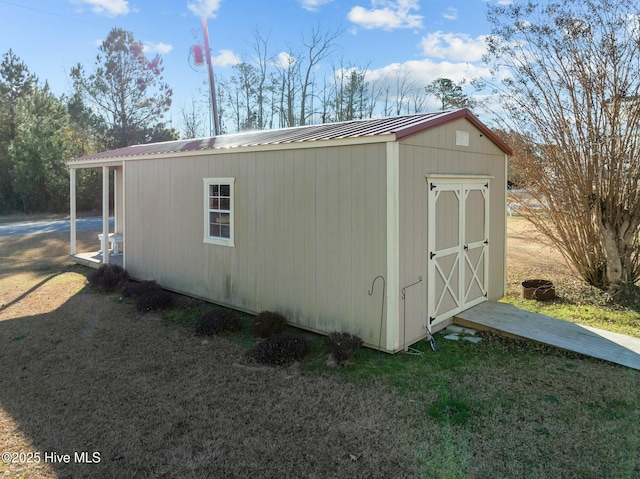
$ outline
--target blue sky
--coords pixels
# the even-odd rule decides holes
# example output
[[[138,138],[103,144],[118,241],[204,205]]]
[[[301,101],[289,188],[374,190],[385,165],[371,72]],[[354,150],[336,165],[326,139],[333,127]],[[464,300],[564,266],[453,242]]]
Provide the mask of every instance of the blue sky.
[[[191,98],[200,99],[207,78],[204,68],[194,68],[190,61],[190,46],[202,42],[200,17],[207,17],[216,76],[231,76],[233,64],[239,61],[251,61],[253,34],[256,27],[264,37],[268,36],[269,51],[275,56],[301,46],[301,38],[315,28],[326,30],[344,29],[333,57],[335,62],[343,61],[368,68],[369,79],[390,81],[401,73],[424,85],[439,77],[451,78],[456,82],[489,75],[481,60],[484,49],[483,37],[491,31],[486,19],[487,4],[508,3],[512,0],[172,0],[0,0],[0,53],[4,54],[11,48],[43,82],[47,80],[56,94],[71,92],[70,69],[79,61],[91,72],[98,45],[113,27],[120,27],[132,32],[137,40],[143,43],[148,54],[160,53],[164,63],[164,79],[174,90],[172,117],[177,122],[179,108],[191,104]]]

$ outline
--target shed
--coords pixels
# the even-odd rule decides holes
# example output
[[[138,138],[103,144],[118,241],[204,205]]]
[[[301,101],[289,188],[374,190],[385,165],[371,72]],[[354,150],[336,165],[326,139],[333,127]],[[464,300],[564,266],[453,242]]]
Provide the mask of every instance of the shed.
[[[467,109],[252,132],[127,147],[71,160],[71,256],[80,263],[120,261],[133,278],[154,279],[168,289],[252,313],[269,309],[283,313],[294,326],[322,333],[344,331],[359,335],[367,346],[397,353],[449,324],[454,315],[482,301],[499,299],[505,294],[506,240],[506,166],[511,149]],[[76,252],[75,172],[83,168],[103,168],[103,228],[100,251],[109,251],[109,239],[119,255]],[[109,171],[113,171],[115,226],[109,229]]]

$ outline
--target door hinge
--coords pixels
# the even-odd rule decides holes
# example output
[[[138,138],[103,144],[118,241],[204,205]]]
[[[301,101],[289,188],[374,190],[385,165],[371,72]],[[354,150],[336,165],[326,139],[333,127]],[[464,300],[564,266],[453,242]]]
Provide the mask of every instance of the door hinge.
[[[468,245],[464,245],[463,249],[466,251],[468,251],[469,248]]]
[[[432,252],[430,254],[430,260],[432,260],[436,255],[436,253]]]
[[[431,191],[437,187],[432,181],[430,184],[430,191]]]
[[[429,317],[429,324],[432,324],[435,320],[437,318],[433,317]]]
[[[485,245],[488,245],[489,243],[488,239],[487,241],[486,239],[484,242]]]

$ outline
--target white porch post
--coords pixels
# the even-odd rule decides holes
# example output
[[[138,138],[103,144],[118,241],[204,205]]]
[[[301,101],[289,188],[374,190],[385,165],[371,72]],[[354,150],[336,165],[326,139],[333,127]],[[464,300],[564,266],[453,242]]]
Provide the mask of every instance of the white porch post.
[[[109,251],[108,247],[109,243],[108,239],[109,231],[109,166],[103,166],[103,196],[102,200],[103,206],[103,216],[102,220],[103,224],[102,233],[101,250],[102,252],[103,264],[109,264]]]
[[[114,181],[113,180],[114,186],[114,233],[123,233],[123,185],[123,173],[121,167],[117,167],[113,169]]]
[[[70,170],[70,255],[75,255],[76,253],[76,186],[76,169],[72,168]]]

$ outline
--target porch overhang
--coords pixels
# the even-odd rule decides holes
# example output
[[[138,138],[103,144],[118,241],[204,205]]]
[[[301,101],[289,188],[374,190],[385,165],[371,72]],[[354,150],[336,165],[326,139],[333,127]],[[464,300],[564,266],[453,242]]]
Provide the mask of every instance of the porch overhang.
[[[98,162],[94,161],[89,162],[73,160],[67,163],[70,169],[70,256],[76,261],[83,264],[87,264],[86,259],[89,255],[92,259],[91,264],[106,264],[110,262],[109,246],[110,235],[117,234],[124,238],[124,160],[115,161],[111,160]],[[96,252],[79,254],[77,250],[77,171],[81,169],[90,169],[100,168],[102,172],[102,225],[100,239],[100,251]],[[110,232],[109,218],[110,214],[110,174],[113,170],[114,196],[114,231]],[[124,267],[124,250],[121,257],[115,261]]]

